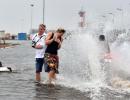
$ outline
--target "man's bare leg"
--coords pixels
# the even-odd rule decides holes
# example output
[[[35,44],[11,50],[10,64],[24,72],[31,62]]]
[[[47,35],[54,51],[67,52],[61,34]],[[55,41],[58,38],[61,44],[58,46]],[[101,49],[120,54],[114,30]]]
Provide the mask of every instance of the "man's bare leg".
[[[40,82],[41,80],[40,72],[36,73],[36,81]]]

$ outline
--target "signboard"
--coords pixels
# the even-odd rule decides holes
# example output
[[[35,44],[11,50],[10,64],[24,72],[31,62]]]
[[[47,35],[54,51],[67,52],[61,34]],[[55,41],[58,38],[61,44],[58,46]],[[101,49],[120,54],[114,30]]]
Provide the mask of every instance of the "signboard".
[[[0,38],[6,37],[5,36],[5,31],[4,30],[0,30]]]

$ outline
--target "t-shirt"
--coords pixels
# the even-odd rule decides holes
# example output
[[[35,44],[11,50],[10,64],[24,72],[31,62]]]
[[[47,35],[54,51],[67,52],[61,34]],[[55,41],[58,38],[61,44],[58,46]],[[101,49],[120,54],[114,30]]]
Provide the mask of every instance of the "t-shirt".
[[[44,57],[45,49],[46,49],[45,38],[46,38],[47,34],[45,33],[42,35],[42,38],[40,39],[41,36],[38,35],[38,33],[36,34],[32,38],[33,41],[37,42],[36,45],[39,45],[39,44],[43,46],[43,48],[42,49],[37,49],[35,48],[36,50],[35,58],[43,58]],[[39,40],[39,41],[38,40]],[[38,42],[37,41],[38,41]]]

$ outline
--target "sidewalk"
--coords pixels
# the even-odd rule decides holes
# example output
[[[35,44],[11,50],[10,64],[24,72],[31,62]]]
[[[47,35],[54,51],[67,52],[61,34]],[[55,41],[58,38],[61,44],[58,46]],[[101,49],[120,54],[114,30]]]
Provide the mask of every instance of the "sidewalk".
[[[14,44],[8,43],[2,44],[4,43],[0,43],[0,48],[4,48],[13,46],[18,45],[20,44]]]

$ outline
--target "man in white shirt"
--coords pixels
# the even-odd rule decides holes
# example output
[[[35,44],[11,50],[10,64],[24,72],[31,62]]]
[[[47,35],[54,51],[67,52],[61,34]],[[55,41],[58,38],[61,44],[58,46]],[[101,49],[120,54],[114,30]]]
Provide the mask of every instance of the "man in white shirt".
[[[40,24],[39,26],[38,33],[33,36],[32,41],[32,47],[36,49],[36,56],[35,54],[36,62],[36,81],[39,82],[41,81],[41,77],[40,73],[42,72],[42,68],[44,63],[44,54],[46,47],[45,43],[46,33],[45,34],[46,26],[44,24]]]

